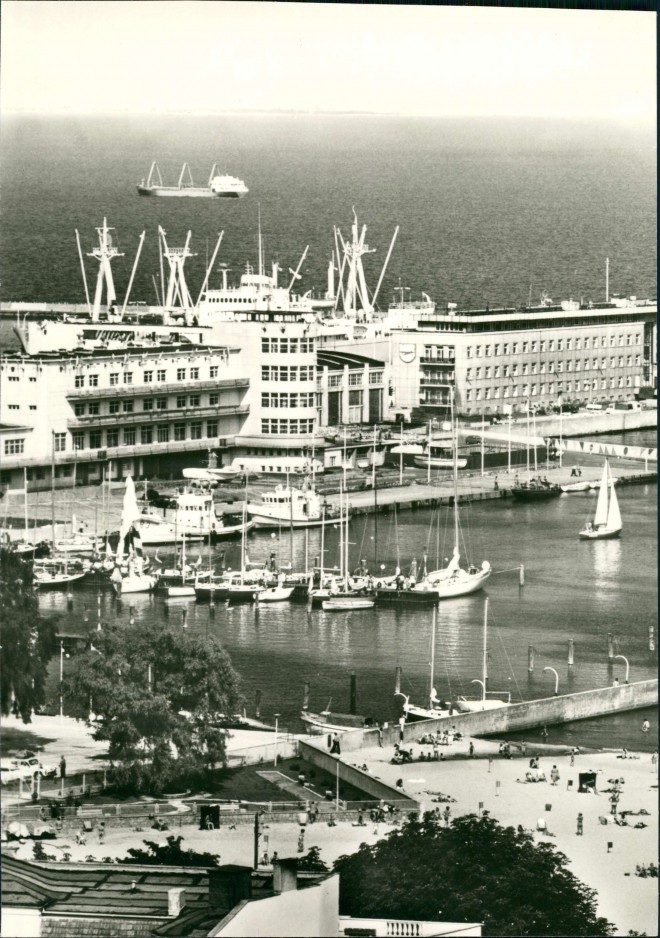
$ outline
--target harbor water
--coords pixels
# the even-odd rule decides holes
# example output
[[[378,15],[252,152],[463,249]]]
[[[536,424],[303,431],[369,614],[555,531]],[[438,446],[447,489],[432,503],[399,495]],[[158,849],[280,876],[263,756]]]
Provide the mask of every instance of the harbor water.
[[[620,540],[589,542],[578,541],[577,533],[596,505],[594,493],[579,493],[542,503],[520,504],[507,499],[476,503],[460,511],[464,554],[474,563],[488,558],[494,570],[483,593],[443,602],[438,606],[434,684],[441,698],[479,691],[473,680],[482,678],[484,599],[488,595],[488,682],[490,690],[509,691],[514,700],[551,696],[556,688],[553,674],[542,669],[550,666],[558,672],[560,694],[608,685],[627,676],[624,659],[608,662],[608,633],[613,636],[614,652],[628,659],[630,682],[657,676],[657,653],[648,649],[650,628],[657,643],[657,492],[654,484],[621,487],[618,495],[625,527]],[[402,667],[402,691],[416,701],[424,700],[429,688],[432,612],[428,609],[384,608],[348,613],[329,613],[299,604],[211,606],[191,600],[166,600],[161,594],[128,596],[118,601],[107,588],[100,597],[101,622],[134,617],[136,630],[146,620],[169,621],[203,637],[214,636],[224,644],[241,676],[248,715],[254,716],[257,692],[261,693],[261,718],[271,720],[279,713],[281,726],[301,732],[299,717],[304,683],[309,681],[311,709],[349,710],[349,672],[357,673],[358,712],[378,720],[398,719],[401,703],[394,698],[395,667]],[[443,505],[438,511],[418,510],[358,517],[350,523],[351,568],[363,559],[372,572],[393,572],[397,562],[405,573],[414,556],[419,563],[426,548],[429,569],[452,553],[452,508]],[[655,748],[656,715],[635,711],[548,729],[548,741],[607,748]],[[282,564],[289,563],[292,543],[294,568],[303,570],[306,554],[311,565],[321,554],[321,532],[253,532],[246,543],[250,562],[266,561],[273,552]],[[39,598],[42,611],[59,613],[66,634],[82,634],[97,624],[97,592],[94,585],[74,592],[69,604],[64,593],[45,593]],[[224,544],[211,548],[212,562],[240,567],[240,545]],[[339,562],[339,533],[331,528],[325,534],[325,563],[329,567]],[[188,559],[207,565],[210,549],[190,546]],[[59,679],[59,661],[51,667],[50,689],[55,701]],[[640,725],[647,714],[655,732],[644,736]],[[528,674],[528,646],[534,647],[534,672]],[[574,641],[575,665],[568,666],[568,642]],[[520,564],[525,570],[524,587],[519,586]],[[541,738],[539,731],[529,731],[527,738]]]

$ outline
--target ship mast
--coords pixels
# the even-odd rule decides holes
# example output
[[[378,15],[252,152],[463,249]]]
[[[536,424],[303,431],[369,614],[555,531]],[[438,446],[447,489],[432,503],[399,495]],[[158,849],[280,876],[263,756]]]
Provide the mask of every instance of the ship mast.
[[[190,311],[193,307],[192,299],[185,279],[184,268],[186,259],[195,255],[190,250],[191,230],[188,231],[184,247],[169,247],[166,240],[166,232],[159,226],[158,231],[161,244],[162,254],[167,260],[169,264],[169,273],[164,315],[168,317],[170,313],[177,309],[183,311],[187,319]],[[177,307],[177,301],[181,304]]]
[[[111,233],[112,229],[107,226],[107,219],[103,218],[103,227],[96,229],[99,239],[99,245],[86,255],[92,257],[99,261],[99,265],[92,314],[92,321],[97,322],[99,321],[104,284],[106,288],[106,299],[108,312],[111,311],[116,299],[116,293],[111,268],[111,259],[124,256],[117,248],[113,246]]]

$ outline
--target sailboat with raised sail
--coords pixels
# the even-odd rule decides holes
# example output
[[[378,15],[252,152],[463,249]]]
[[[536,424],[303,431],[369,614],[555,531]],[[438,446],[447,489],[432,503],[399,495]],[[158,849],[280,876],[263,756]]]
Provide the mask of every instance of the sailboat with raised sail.
[[[350,611],[373,608],[375,601],[373,597],[351,589],[349,570],[349,539],[348,526],[349,510],[347,493],[344,493],[340,483],[340,567],[342,571],[343,581],[342,588],[337,592],[332,592],[327,599],[322,600],[322,610],[333,612]]]
[[[144,573],[144,560],[138,524],[140,513],[137,502],[133,478],[127,475],[122,512],[121,526],[115,561],[115,567],[111,575],[111,580],[118,595],[129,593],[148,592],[156,587],[157,577]],[[127,569],[125,575],[121,569],[125,560]]]
[[[580,538],[589,540],[618,538],[622,529],[622,520],[613,479],[609,467],[609,462],[606,458],[604,465],[602,478],[600,485],[596,510],[593,521],[588,521],[585,526],[579,534]]]
[[[454,540],[453,553],[446,567],[428,573],[424,579],[422,588],[427,588],[436,591],[439,599],[452,598],[470,594],[483,588],[491,573],[491,564],[485,559],[480,568],[470,564],[467,569],[460,566],[461,557],[459,540],[460,532],[458,487],[457,438],[453,389],[451,389],[450,403],[451,411],[451,428],[453,447],[453,494]]]

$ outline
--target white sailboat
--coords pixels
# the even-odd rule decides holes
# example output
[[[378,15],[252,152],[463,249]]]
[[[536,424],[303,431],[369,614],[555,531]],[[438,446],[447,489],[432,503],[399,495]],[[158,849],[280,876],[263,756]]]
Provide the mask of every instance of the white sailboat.
[[[409,696],[399,692],[394,696],[400,696],[404,698],[403,711],[406,720],[435,719],[449,715],[449,707],[437,697],[437,693],[434,683],[435,644],[436,626],[436,607],[433,611],[431,642],[429,696],[427,705],[417,705],[410,702]]]
[[[133,480],[131,476],[127,476],[122,513],[121,527],[115,560],[115,567],[111,575],[111,580],[118,595],[129,593],[149,592],[156,586],[157,578],[144,572],[144,561],[139,530],[137,526],[140,514],[137,502]],[[125,557],[127,557],[127,571],[124,576],[121,568]]]
[[[488,672],[487,626],[488,618],[488,598],[486,598],[484,612],[483,644],[482,653],[482,679],[472,681],[481,685],[481,693],[480,697],[458,696],[455,707],[461,712],[476,712],[494,709],[509,705],[511,701],[511,696],[509,692],[491,692],[487,690]]]
[[[344,507],[342,500],[343,489],[340,485],[340,527],[340,554],[341,558],[340,565],[343,576],[343,581],[341,590],[337,592],[331,592],[327,599],[323,599],[321,608],[325,611],[349,611],[374,608],[375,601],[373,597],[358,593],[351,588],[349,572],[349,543],[348,524],[349,512],[347,495]],[[343,508],[345,514],[341,513]]]
[[[609,467],[609,461],[605,459],[602,478],[600,484],[595,515],[592,521],[588,521],[578,536],[582,539],[594,540],[599,539],[611,539],[619,536],[622,529],[622,521],[613,479]]]
[[[452,556],[446,567],[428,573],[424,581],[425,587],[437,591],[439,599],[452,598],[470,594],[483,588],[491,573],[491,564],[487,561],[483,561],[480,569],[471,564],[467,569],[460,566],[459,525],[457,439],[454,411],[454,397],[452,388],[451,397],[451,419],[453,451],[454,546]]]

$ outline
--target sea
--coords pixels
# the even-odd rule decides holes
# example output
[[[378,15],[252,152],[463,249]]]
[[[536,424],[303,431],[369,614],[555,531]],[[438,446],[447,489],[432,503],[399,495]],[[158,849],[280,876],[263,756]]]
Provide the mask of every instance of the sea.
[[[147,232],[130,299],[155,304],[160,283],[156,228],[162,225],[171,246],[182,246],[190,229],[193,256],[185,266],[192,295],[196,296],[220,231],[224,233],[211,284],[219,283],[219,263],[228,264],[230,282],[258,259],[258,225],[260,217],[266,261],[294,271],[307,244],[310,248],[295,289],[323,294],[337,227],[346,240],[355,216],[367,228],[364,264],[368,284],[374,289],[397,231],[378,299],[385,308],[399,284],[415,299],[427,292],[441,307],[452,301],[465,308],[524,305],[546,293],[556,300],[605,298],[605,257],[610,259],[610,292],[643,298],[656,296],[656,154],[654,133],[625,125],[566,121],[403,119],[398,117],[251,114],[226,116],[4,118],[0,178],[3,194],[1,300],[84,302],[76,229],[85,253],[96,245],[95,229],[106,217],[123,256],[112,262],[118,296],[124,297],[141,231]],[[481,677],[485,602],[488,598],[489,687],[521,700],[554,694],[556,669],[559,694],[622,682],[657,677],[657,491],[654,483],[620,489],[624,533],[619,541],[582,543],[576,534],[595,506],[593,494],[570,495],[543,504],[517,505],[506,500],[475,503],[461,513],[462,553],[478,563],[487,558],[494,569],[485,592],[442,603],[437,610],[434,684],[440,696],[474,692]],[[429,692],[432,612],[385,608],[339,615],[296,605],[216,607],[154,596],[115,597],[92,590],[41,596],[41,609],[61,614],[72,634],[113,618],[168,621],[223,642],[241,676],[248,715],[254,715],[259,694],[261,717],[298,732],[304,684],[309,681],[312,709],[348,710],[350,672],[356,672],[359,712],[380,720],[396,720],[401,709],[394,695],[395,667],[402,668],[402,692],[421,702]],[[351,563],[364,558],[372,571],[406,567],[426,550],[430,566],[450,554],[451,509],[361,517],[351,523]],[[609,748],[656,749],[658,715],[651,709],[548,728],[548,742]],[[184,161],[189,163],[196,182],[205,182],[212,164],[245,181],[250,193],[241,200],[144,199],[135,190],[156,159],[166,183],[175,184]],[[320,531],[250,535],[249,559],[264,560],[273,552],[299,569],[321,555]],[[323,546],[326,565],[339,560],[338,531],[329,529]],[[237,546],[213,547],[211,561],[240,565]],[[620,438],[636,445],[656,445],[654,430]],[[51,669],[49,685],[53,699],[59,693],[59,660]],[[609,634],[620,657],[608,662]],[[92,260],[85,259],[90,286],[96,273]],[[567,665],[569,639],[574,642],[575,664]],[[528,673],[528,646],[534,647],[534,672]],[[12,344],[5,322],[0,347]],[[652,722],[651,734],[640,731],[645,716]]]

